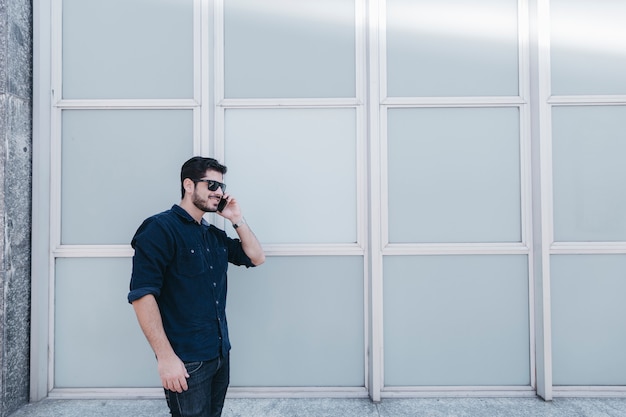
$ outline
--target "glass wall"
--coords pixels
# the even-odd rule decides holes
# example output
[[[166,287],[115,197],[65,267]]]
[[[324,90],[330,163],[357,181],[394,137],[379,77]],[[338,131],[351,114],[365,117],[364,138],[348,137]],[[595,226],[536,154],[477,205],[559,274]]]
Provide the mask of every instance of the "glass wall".
[[[129,241],[142,220],[179,202],[179,170],[183,162],[194,154],[207,154],[223,161],[229,168],[225,181],[244,209],[247,218],[269,254],[265,266],[250,271],[231,267],[228,310],[233,346],[232,387],[348,388],[354,395],[365,396],[366,287],[363,236],[364,162],[362,68],[357,71],[357,60],[363,53],[361,4],[353,0],[329,1],[150,1],[140,0],[101,2],[65,0],[56,4],[59,57],[56,80],[63,94],[55,101],[57,145],[53,155],[53,191],[57,196],[53,280],[52,389],[61,395],[68,390],[135,388],[159,388],[156,363],[134,317],[132,307],[125,303],[131,266]],[[235,237],[237,233],[218,216],[206,216]]]
[[[458,255],[432,256],[389,256],[385,263],[384,277],[385,383],[386,387],[403,386],[530,386],[528,276],[528,261],[525,255]]]
[[[357,38],[360,21],[355,0],[285,1],[228,0],[223,3],[223,35],[218,42],[222,44],[223,78],[216,81],[224,87],[216,91],[218,106],[215,122],[223,137],[214,138],[222,145],[223,159],[229,167],[228,183],[246,209],[246,217],[272,257],[250,277],[247,271],[231,272],[229,312],[233,338],[232,387],[351,387],[364,395],[365,377],[365,285],[360,213],[364,191],[360,182],[363,172],[360,152],[363,146],[361,98],[361,81],[357,75],[357,52],[364,47],[362,38]]]
[[[626,114],[625,60],[621,43],[626,7],[612,0],[319,0],[41,0],[50,7],[52,36],[38,40],[49,47],[50,81],[42,89],[52,104],[44,109],[51,122],[40,141],[50,147],[42,194],[49,202],[49,223],[43,237],[51,242],[47,260],[39,260],[47,276],[35,276],[34,306],[50,304],[38,327],[51,353],[46,371],[48,392],[57,397],[127,394],[162,396],[156,363],[126,299],[133,251],[128,243],[142,220],[179,202],[180,164],[193,155],[215,156],[229,167],[225,180],[267,252],[267,264],[251,270],[230,267],[228,316],[233,347],[231,395],[258,393],[388,397],[439,392],[533,395],[539,382],[558,389],[626,386],[625,336],[617,330],[625,312],[618,295],[626,289],[623,274],[626,251],[626,194],[623,190]],[[207,219],[235,237],[236,232],[218,216],[207,215]],[[547,330],[536,343],[536,320]],[[535,293],[537,283],[547,283],[541,296]],[[551,350],[538,349],[546,337]],[[549,378],[536,370],[539,361]]]
[[[531,386],[531,360],[528,251],[525,240],[527,224],[523,215],[528,197],[521,191],[526,181],[527,139],[520,130],[525,122],[526,100],[520,78],[524,70],[521,60],[520,18],[517,1],[482,1],[387,0],[385,56],[380,84],[386,159],[382,161],[387,179],[382,189],[387,198],[386,237],[383,250],[383,279],[384,386],[388,392],[397,387],[450,386],[465,387],[496,386]],[[501,254],[506,247],[513,252]]]
[[[613,1],[600,2],[551,0],[551,84],[553,97],[551,101],[554,223],[554,247],[551,263],[551,272],[554,384],[565,390],[578,386],[625,386],[626,363],[622,354],[626,341],[618,323],[624,312],[618,294],[623,293],[626,281],[623,271],[626,251],[626,194],[622,185],[626,171],[619,157],[626,149],[624,136],[626,109],[626,82],[622,74],[626,64],[626,57],[621,41],[626,33],[621,23],[626,16],[626,5]]]
[[[137,227],[147,216],[166,209],[178,201],[180,164],[194,153],[198,107],[195,103],[194,50],[195,5],[193,0],[175,2],[134,0],[115,1],[66,0],[55,3],[58,20],[52,24],[61,36],[57,37],[58,67],[53,69],[55,97],[54,105],[51,191],[53,202],[51,231],[55,261],[52,285],[54,330],[50,337],[53,355],[51,388],[107,388],[160,386],[153,355],[138,326],[131,307],[125,301],[131,269],[129,243]]]

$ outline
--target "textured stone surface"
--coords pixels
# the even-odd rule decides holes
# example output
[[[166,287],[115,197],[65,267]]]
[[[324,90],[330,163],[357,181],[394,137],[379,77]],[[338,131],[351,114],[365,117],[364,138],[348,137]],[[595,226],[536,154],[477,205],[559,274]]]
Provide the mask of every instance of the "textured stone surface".
[[[7,92],[7,67],[6,63],[8,52],[7,19],[8,21],[7,8],[7,4],[9,0],[0,0],[0,94],[3,94]],[[4,112],[1,114],[5,114]]]
[[[434,399],[408,399],[384,400],[380,405],[380,417],[413,416],[446,417],[581,417],[615,417],[626,416],[626,399],[573,399],[559,398],[549,403],[537,398],[469,398],[442,399],[432,398]]]
[[[227,399],[222,417],[430,417],[626,417],[626,398],[589,399],[559,398],[551,402],[545,402],[538,398],[458,398],[400,399],[386,399],[376,405],[367,399]],[[165,417],[169,414],[164,400],[44,400],[42,402],[26,405],[10,417],[118,417],[122,416],[145,417]]]
[[[30,103],[32,96],[32,1],[26,0],[0,0],[6,3],[6,28],[7,58],[6,81],[6,92],[11,95],[25,99]]]
[[[27,403],[29,394],[29,370],[31,225],[32,97],[32,2],[28,0],[0,0],[0,231],[2,235],[0,258],[0,289],[0,371],[2,375],[0,382],[0,416],[5,416]]]
[[[3,408],[10,412],[28,400],[29,374],[30,283],[31,199],[31,112],[30,103],[20,98],[8,96],[6,107],[8,122],[6,132],[4,170],[4,215],[3,288],[4,292],[3,327],[3,352],[4,356],[2,368],[4,374],[3,399]]]
[[[333,416],[352,417],[350,416],[369,417],[378,417],[377,405],[368,400],[358,399],[249,399],[230,399],[225,402],[225,406],[223,412],[223,417],[235,417],[258,416],[273,417],[296,416],[318,417]]]

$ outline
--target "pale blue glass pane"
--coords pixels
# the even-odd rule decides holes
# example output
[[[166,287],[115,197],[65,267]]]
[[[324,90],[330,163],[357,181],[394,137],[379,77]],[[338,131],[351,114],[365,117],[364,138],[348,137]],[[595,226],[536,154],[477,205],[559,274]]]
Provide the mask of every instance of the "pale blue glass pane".
[[[390,109],[388,115],[388,147],[389,241],[393,243],[432,242],[521,242],[519,113],[517,108],[421,108],[417,109]]]
[[[387,78],[388,96],[497,96],[518,94],[518,0],[387,0]]]
[[[79,388],[160,387],[160,382],[155,357],[138,324],[133,308],[127,301],[128,289],[132,265],[130,258],[61,258],[56,261],[54,328],[55,332],[54,359],[55,371],[54,380],[55,388]]]
[[[356,243],[357,212],[356,193],[356,117],[354,109],[241,109],[225,111],[225,160],[229,169],[226,178],[228,189],[241,203],[247,219],[263,243]]]
[[[554,235],[556,241],[626,241],[626,190],[623,183],[626,178],[626,165],[623,158],[626,153],[626,141],[623,136],[626,129],[626,106],[578,106],[576,107],[555,107],[553,111],[554,215]]]
[[[384,306],[385,386],[495,386],[500,385],[525,386],[530,384],[529,291],[527,257],[516,255],[479,255],[475,256],[446,256],[386,257],[384,261]]]
[[[229,332],[233,348],[231,352],[231,386],[364,386],[364,300],[363,257],[270,257],[263,266],[252,269],[247,269],[231,267],[229,271],[229,297],[228,306]]]
[[[556,255],[552,257],[551,269],[553,368],[554,385],[581,385],[585,386],[602,385],[626,385],[626,334],[624,320],[626,316],[626,304],[623,299],[626,292],[626,255]]]
[[[67,110],[63,112],[61,199],[61,240],[63,244],[129,244],[134,232],[146,217],[169,208],[180,201],[180,167],[193,153],[193,134],[192,111],[186,110]]]
[[[355,0],[227,0],[225,4],[225,97],[230,98],[259,98],[330,97],[355,97],[355,74]]]
[[[617,0],[552,0],[550,4],[551,24],[551,49],[552,93],[558,95],[577,94],[581,95],[626,94],[626,50],[625,46],[626,32],[626,2]]]
[[[63,99],[150,98],[193,98],[193,0],[63,0]]]

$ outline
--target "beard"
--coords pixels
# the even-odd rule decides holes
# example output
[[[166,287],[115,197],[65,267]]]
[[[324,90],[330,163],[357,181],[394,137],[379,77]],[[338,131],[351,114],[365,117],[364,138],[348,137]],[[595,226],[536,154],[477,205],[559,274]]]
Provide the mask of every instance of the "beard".
[[[213,207],[210,204],[211,197],[210,197],[205,200],[201,199],[194,191],[193,198],[193,204],[199,209],[205,212],[215,212],[217,211],[217,207]]]

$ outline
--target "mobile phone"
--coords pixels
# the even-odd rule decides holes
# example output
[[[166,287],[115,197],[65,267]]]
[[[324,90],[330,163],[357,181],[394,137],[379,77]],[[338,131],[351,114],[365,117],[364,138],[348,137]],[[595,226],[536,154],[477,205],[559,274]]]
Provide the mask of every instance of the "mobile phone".
[[[217,210],[218,212],[222,212],[226,205],[227,205],[228,201],[227,199],[223,198],[221,198],[218,204]]]

